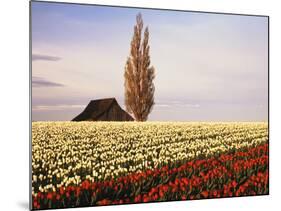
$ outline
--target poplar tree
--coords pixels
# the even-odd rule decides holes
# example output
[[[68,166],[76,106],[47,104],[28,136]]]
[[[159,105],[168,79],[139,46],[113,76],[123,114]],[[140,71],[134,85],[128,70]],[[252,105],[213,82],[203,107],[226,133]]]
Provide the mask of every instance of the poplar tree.
[[[125,104],[127,112],[131,113],[134,117],[136,121],[146,121],[150,112],[151,112],[154,104],[154,94],[155,88],[153,82],[154,77],[155,79],[155,71],[154,67],[150,65],[150,57],[149,52],[150,48],[148,43],[149,39],[149,31],[147,26],[145,29],[143,34],[143,38],[142,40],[143,21],[140,12],[136,17],[136,25],[134,26],[134,30],[133,37],[131,43],[130,55],[127,59],[124,76],[125,80]]]

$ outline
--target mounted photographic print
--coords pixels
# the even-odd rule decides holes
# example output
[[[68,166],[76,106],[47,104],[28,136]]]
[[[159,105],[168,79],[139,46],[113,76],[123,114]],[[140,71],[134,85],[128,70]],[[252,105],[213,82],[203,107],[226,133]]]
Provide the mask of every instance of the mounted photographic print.
[[[30,209],[47,209],[187,200],[264,195],[269,195],[269,144],[268,107],[269,103],[268,88],[268,36],[269,16],[249,15],[125,7],[84,4],[30,1],[30,13],[31,111]]]

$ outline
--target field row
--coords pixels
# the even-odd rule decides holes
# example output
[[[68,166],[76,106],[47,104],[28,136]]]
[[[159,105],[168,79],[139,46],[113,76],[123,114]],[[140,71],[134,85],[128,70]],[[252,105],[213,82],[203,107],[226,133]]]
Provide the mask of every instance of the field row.
[[[58,190],[45,193],[39,192],[33,198],[33,208],[57,208],[81,206],[91,206],[113,204],[135,203],[157,201],[163,201],[207,198],[236,196],[268,194],[268,144],[264,144],[260,146],[234,153],[227,153],[215,158],[193,160],[174,168],[167,165],[153,170],[148,170],[138,173],[133,173],[123,177],[99,182],[92,182],[86,179],[78,185],[62,186]]]

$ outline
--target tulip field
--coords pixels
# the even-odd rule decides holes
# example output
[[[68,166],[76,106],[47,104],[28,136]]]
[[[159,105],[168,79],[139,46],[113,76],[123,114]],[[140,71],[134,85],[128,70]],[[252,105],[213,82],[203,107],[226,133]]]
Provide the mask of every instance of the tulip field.
[[[104,205],[179,200],[186,200],[238,196],[269,194],[268,173],[268,124],[264,122],[145,122],[32,122],[32,201],[33,209],[38,209]]]

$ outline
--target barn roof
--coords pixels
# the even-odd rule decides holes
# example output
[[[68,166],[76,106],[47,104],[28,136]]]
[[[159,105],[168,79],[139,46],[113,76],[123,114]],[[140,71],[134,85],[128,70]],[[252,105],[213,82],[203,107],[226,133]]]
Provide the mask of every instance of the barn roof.
[[[97,119],[103,114],[110,109],[113,104],[115,104],[120,107],[115,98],[107,98],[103,99],[91,100],[87,106],[82,113],[81,113],[76,117],[72,120],[75,121],[81,121],[89,119]]]

